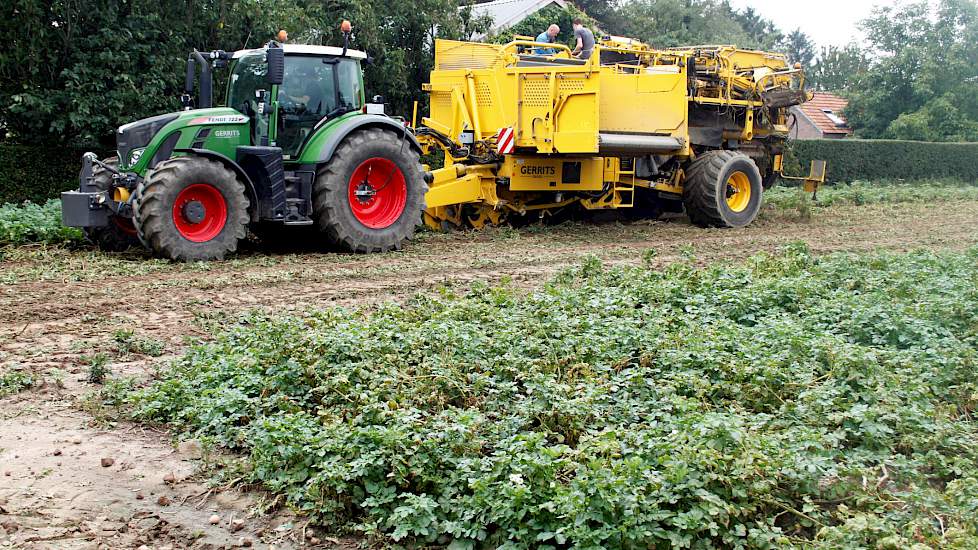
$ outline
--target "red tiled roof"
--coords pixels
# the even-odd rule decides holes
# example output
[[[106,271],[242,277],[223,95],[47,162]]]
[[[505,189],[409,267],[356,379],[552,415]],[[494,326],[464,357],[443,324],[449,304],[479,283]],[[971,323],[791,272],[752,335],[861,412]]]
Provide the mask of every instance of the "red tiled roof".
[[[837,117],[845,121],[843,110],[848,104],[848,100],[827,92],[815,92],[813,99],[799,106],[802,111],[818,128],[824,134],[852,134],[852,130],[847,123],[843,126],[839,126],[826,115],[825,110],[829,110]]]

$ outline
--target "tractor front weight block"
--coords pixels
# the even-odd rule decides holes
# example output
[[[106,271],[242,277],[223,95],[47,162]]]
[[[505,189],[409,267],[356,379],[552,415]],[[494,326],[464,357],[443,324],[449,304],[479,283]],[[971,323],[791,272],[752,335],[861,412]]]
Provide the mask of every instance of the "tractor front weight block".
[[[65,226],[72,227],[97,227],[109,225],[109,210],[106,206],[107,198],[104,192],[99,190],[94,182],[93,160],[98,157],[93,153],[85,153],[82,158],[82,167],[79,177],[79,191],[65,191],[61,194],[62,212],[62,221]]]
[[[105,196],[103,192],[68,191],[61,194],[62,212],[62,221],[65,226],[72,227],[97,227],[109,225],[109,210],[105,204]]]

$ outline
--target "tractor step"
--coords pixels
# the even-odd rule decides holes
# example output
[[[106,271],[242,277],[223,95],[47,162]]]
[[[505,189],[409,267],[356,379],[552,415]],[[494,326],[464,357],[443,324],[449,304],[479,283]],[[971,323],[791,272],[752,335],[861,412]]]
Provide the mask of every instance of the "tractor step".
[[[314,224],[314,220],[310,219],[303,219],[301,220],[294,220],[284,221],[282,225],[289,226],[308,226]]]

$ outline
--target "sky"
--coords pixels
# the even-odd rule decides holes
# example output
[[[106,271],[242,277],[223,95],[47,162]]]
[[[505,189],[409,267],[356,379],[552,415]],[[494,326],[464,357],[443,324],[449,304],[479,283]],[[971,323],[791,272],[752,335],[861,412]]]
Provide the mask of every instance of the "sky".
[[[858,28],[858,23],[870,14],[875,5],[895,5],[897,0],[730,0],[730,4],[737,9],[752,7],[761,15],[771,20],[785,32],[800,28],[820,46],[842,46],[854,40],[861,41],[861,33]]]

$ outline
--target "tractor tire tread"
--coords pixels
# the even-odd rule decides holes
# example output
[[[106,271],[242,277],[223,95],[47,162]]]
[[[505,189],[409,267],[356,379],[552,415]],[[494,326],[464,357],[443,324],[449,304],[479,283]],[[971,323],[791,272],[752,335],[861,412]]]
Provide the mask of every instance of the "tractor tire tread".
[[[751,222],[760,208],[761,192],[760,173],[752,159],[742,153],[726,150],[714,150],[700,154],[690,165],[686,171],[683,194],[683,200],[688,216],[693,224],[703,227],[737,227],[748,225],[741,220],[733,221],[729,213],[724,210],[726,197],[719,196],[724,192],[726,178],[720,181],[729,164],[736,161],[750,163],[747,167],[753,187],[752,202],[748,209]]]
[[[139,238],[147,248],[164,257],[178,261],[221,260],[227,255],[236,251],[239,242],[247,236],[249,220],[248,209],[249,205],[244,184],[238,180],[237,175],[219,162],[199,157],[175,157],[158,163],[137,187],[134,200],[134,220]],[[228,219],[223,233],[208,243],[209,247],[202,247],[183,238],[173,225],[171,207],[166,204],[165,191],[193,178],[193,172],[208,172],[216,180],[211,183],[218,183],[227,187],[229,192],[224,193],[228,208]]]
[[[403,242],[413,238],[415,229],[421,222],[422,214],[426,207],[424,198],[429,188],[423,179],[423,170],[418,152],[393,131],[376,128],[368,128],[352,132],[343,140],[330,161],[318,175],[314,184],[313,197],[314,218],[321,231],[332,244],[354,253],[370,253],[400,250]],[[408,189],[408,200],[403,217],[389,227],[382,230],[373,230],[342,221],[349,218],[340,210],[348,208],[348,193],[349,179],[355,166],[351,165],[356,153],[365,147],[386,141],[398,145],[402,163],[408,163],[417,173],[413,175],[416,185],[411,184],[412,175],[403,169]],[[412,194],[421,193],[415,202],[420,201],[420,207],[411,208]]]

